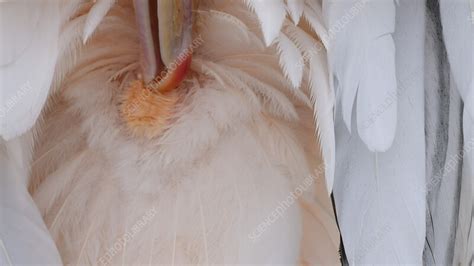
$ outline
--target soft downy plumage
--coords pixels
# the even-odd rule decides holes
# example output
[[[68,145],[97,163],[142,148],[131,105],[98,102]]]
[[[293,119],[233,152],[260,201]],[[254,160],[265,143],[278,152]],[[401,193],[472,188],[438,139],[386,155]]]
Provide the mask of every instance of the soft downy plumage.
[[[332,264],[337,262],[338,237],[323,177],[325,171],[333,171],[334,141],[332,121],[333,96],[324,48],[317,37],[322,29],[321,3],[312,1],[288,1],[292,22],[286,15],[286,1],[273,6],[278,13],[264,12],[271,17],[262,16],[263,7],[259,1],[199,1],[197,36],[204,41],[196,48],[191,72],[182,85],[187,93],[171,123],[161,136],[149,140],[130,133],[121,119],[118,109],[130,82],[135,79],[139,69],[139,46],[131,2],[102,0],[96,3],[79,1],[60,1],[61,31],[59,37],[59,53],[49,98],[41,117],[32,130],[34,136],[30,190],[65,264],[141,264],[280,263]],[[268,218],[275,211],[283,213],[269,223]],[[287,203],[288,196],[301,194],[294,202]],[[321,159],[317,143],[321,143],[325,165]],[[11,255],[13,263],[23,259]]]
[[[425,0],[331,1],[292,0],[202,1],[196,13],[199,23],[195,31],[198,42],[191,71],[181,86],[185,96],[162,134],[150,139],[142,137],[125,124],[121,111],[130,85],[140,74],[140,45],[131,2],[123,0],[72,1],[46,1],[54,6],[39,5],[39,9],[20,1],[19,10],[3,9],[11,22],[17,20],[20,34],[7,43],[2,43],[1,51],[12,51],[13,57],[2,55],[2,75],[20,70],[20,77],[2,84],[1,95],[3,111],[0,134],[8,140],[31,128],[42,109],[41,117],[27,134],[2,144],[0,162],[8,171],[2,177],[2,196],[12,200],[1,200],[0,257],[2,263],[26,263],[35,260],[56,263],[60,260],[49,234],[54,240],[64,263],[100,264],[155,263],[180,264],[242,263],[333,264],[337,262],[338,237],[326,190],[331,191],[334,179],[334,199],[348,263],[437,263],[472,264],[473,177],[472,172],[472,19],[469,15],[469,0],[440,0],[439,16],[425,25],[428,13]],[[462,168],[444,173],[442,182],[430,183],[433,174],[450,161],[436,161],[440,157],[454,155],[462,148]],[[48,56],[41,64],[41,75],[24,60],[14,60],[16,55],[31,55]],[[39,16],[46,19],[34,29],[45,34],[29,34],[29,26]],[[441,95],[450,91],[450,111],[440,108],[446,101]],[[12,105],[9,100],[24,96],[29,105]],[[431,46],[438,52],[446,45],[446,57],[432,57]],[[34,93],[25,94],[21,86],[30,79]],[[449,140],[426,130],[445,132],[449,121]],[[438,40],[425,31],[431,27],[444,36]],[[33,233],[26,243],[20,228],[29,228]],[[41,218],[26,190],[29,175],[29,190],[40,210]],[[447,70],[452,76],[448,85],[442,81]],[[14,45],[26,39],[37,45]],[[297,203],[289,196],[300,195]]]

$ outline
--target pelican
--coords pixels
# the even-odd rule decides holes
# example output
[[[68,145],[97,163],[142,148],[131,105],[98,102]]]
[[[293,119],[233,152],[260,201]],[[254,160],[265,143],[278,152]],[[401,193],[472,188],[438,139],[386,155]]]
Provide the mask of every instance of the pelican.
[[[229,264],[302,265],[414,264],[472,265],[474,252],[472,226],[474,211],[473,139],[474,2],[470,0],[124,0],[0,0],[1,23],[0,70],[0,265],[40,264],[57,265],[225,265]]]
[[[324,177],[334,162],[333,155],[320,155],[321,147],[331,154],[334,140],[331,114],[334,98],[330,83],[326,52],[318,33],[324,31],[321,16],[321,4],[316,1],[175,1],[151,0],[47,1],[35,2],[11,1],[0,4],[2,16],[11,28],[12,41],[2,45],[2,84],[6,89],[3,99],[15,98],[19,102],[4,109],[1,134],[5,141],[3,162],[8,171],[2,177],[2,259],[8,265],[33,263],[104,265],[131,264],[308,264],[333,264],[338,262],[339,237]]]

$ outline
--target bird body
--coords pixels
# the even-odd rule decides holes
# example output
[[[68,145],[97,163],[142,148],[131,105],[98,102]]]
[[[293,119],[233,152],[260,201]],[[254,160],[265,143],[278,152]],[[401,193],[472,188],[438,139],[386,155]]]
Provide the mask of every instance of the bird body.
[[[11,37],[9,42],[0,42],[0,167],[0,264],[83,264],[87,265],[162,264],[246,264],[331,265],[339,263],[339,247],[342,262],[351,264],[436,263],[472,265],[473,176],[472,171],[472,32],[474,24],[467,20],[471,0],[376,0],[231,0],[227,1],[205,0],[43,0],[33,3],[19,0],[0,2],[0,30]],[[333,207],[328,195],[333,192]]]
[[[321,160],[311,97],[315,88],[330,91],[327,71],[316,72],[323,80],[315,79],[310,82],[306,72],[325,67],[325,51],[308,64],[293,66],[289,55],[303,55],[310,44],[318,44],[317,36],[313,31],[300,28],[286,18],[286,12],[281,18],[283,27],[276,36],[263,37],[252,4],[239,1],[201,1],[197,14],[197,29],[194,37],[204,40],[195,48],[190,72],[174,93],[179,96],[168,107],[154,92],[146,93],[141,86],[130,86],[140,78],[140,44],[131,1],[86,3],[65,1],[60,6],[61,16],[60,51],[53,84],[45,109],[32,130],[34,137],[29,190],[59,251],[63,264],[189,264],[280,263],[291,264],[337,263],[339,242],[331,208],[325,189],[324,174],[325,168]],[[130,116],[138,113],[141,120],[131,120]],[[100,23],[89,22],[97,17],[101,17]],[[293,67],[302,68],[296,77]],[[137,91],[132,100],[130,94],[133,89]],[[89,25],[97,25],[93,32]],[[305,40],[307,47],[299,46]],[[104,12],[103,6],[111,8]]]

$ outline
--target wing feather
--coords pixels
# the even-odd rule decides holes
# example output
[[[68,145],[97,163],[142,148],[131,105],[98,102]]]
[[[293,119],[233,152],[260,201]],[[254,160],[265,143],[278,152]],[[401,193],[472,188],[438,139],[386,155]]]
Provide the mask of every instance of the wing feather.
[[[331,36],[330,53],[331,68],[338,82],[338,87],[344,120],[347,128],[351,128],[351,120],[354,102],[357,95],[357,126],[360,137],[371,151],[384,152],[392,145],[395,134],[397,119],[397,83],[395,67],[395,52],[392,34],[395,27],[395,2],[391,0],[369,1],[357,1],[330,1],[323,9],[329,24],[329,36]],[[391,101],[390,105],[385,103]]]
[[[315,120],[317,127],[317,133],[321,147],[325,168],[325,173],[327,189],[331,193],[334,180],[335,154],[334,115],[334,103],[335,99],[333,87],[330,81],[330,76],[328,65],[327,53],[322,44],[318,42],[301,29],[297,27],[284,27],[285,32],[300,50],[309,63],[309,74],[308,72],[310,94],[313,105]]]
[[[276,42],[278,50],[280,54],[280,64],[287,78],[291,81],[292,85],[296,88],[300,87],[303,76],[304,61],[300,51],[296,45],[283,33],[280,33],[278,37]]]
[[[103,19],[115,3],[116,0],[98,0],[88,13],[83,33],[83,42],[86,43],[88,39],[89,39]]]
[[[334,111],[334,91],[330,71],[327,67],[328,63],[325,45],[321,45],[320,40],[327,45],[329,40],[328,31],[323,20],[321,4],[308,0],[287,0],[286,5],[284,0],[246,0],[247,5],[255,12],[260,23],[267,46],[275,41],[276,48],[280,55],[280,65],[286,77],[292,83],[293,91],[298,98],[305,100],[299,91],[302,84],[308,85],[312,103],[314,104],[315,122],[326,168],[326,179],[329,192],[331,192],[333,183],[335,162]],[[303,15],[310,25],[309,31],[315,31],[309,34],[296,25]],[[293,24],[286,19],[286,9],[292,18]],[[288,114],[292,114],[290,110],[287,110]],[[260,89],[263,86],[255,86]]]
[[[305,1],[303,0],[286,0],[288,9],[288,11],[295,25],[297,25],[298,24],[303,13],[303,12],[305,5]]]
[[[283,0],[246,0],[247,3],[256,13],[261,25],[265,42],[268,47],[278,36],[286,16],[286,8]]]
[[[397,81],[395,75],[395,49],[392,37],[383,37],[372,42],[370,48],[370,55],[366,56],[365,67],[365,76],[360,80],[357,101],[357,126],[360,137],[367,145],[369,150],[383,152],[387,150],[391,147],[395,136],[397,121]]]
[[[42,265],[61,265],[61,259],[55,244],[50,234],[36,205],[27,189],[29,164],[31,160],[31,133],[24,136],[7,142],[0,141],[0,168],[2,169],[0,177],[0,265],[27,265],[31,264]]]
[[[6,140],[22,134],[31,128],[40,114],[47,97],[53,77],[58,51],[58,40],[60,19],[58,1],[36,1],[30,2],[17,1],[0,3],[0,31],[3,36],[8,36],[9,40],[0,42],[0,79],[1,83],[0,98],[0,135]]]
[[[304,16],[315,33],[317,33],[319,38],[320,38],[323,43],[325,47],[329,47],[329,38],[325,25],[324,25],[322,20],[314,10],[308,5],[304,12]]]
[[[327,59],[324,53],[316,53],[310,60],[310,85],[311,97],[314,104],[314,110],[319,138],[325,166],[325,174],[327,189],[330,194],[333,188],[335,167],[335,146],[334,123],[333,115],[334,101],[334,97],[329,80],[330,76],[327,67]]]
[[[472,230],[474,203],[473,197],[474,193],[473,155],[473,151],[474,144],[473,140],[474,108],[474,1],[470,0],[454,1],[440,0],[440,11],[443,28],[443,34],[451,70],[455,84],[464,102],[464,118],[463,122],[464,146],[463,168],[459,207],[459,215],[456,236],[454,264],[464,265],[471,264],[474,256],[473,243],[473,230]]]
[[[463,118],[465,154],[463,160],[463,170],[460,195],[459,214],[459,218],[457,227],[454,259],[453,264],[456,265],[467,265],[471,264],[474,256],[474,232],[473,228],[474,206],[474,149],[473,151],[474,143],[474,124],[468,113],[466,111]]]
[[[339,103],[336,108],[336,165],[334,189],[334,200],[347,259],[350,265],[421,264],[426,234],[426,216],[425,111],[424,77],[420,72],[424,68],[425,58],[423,51],[425,47],[425,1],[401,1],[397,8],[395,32],[392,19],[395,14],[393,1],[377,0],[357,6],[357,2],[352,2],[356,7],[352,11],[353,16],[339,34],[333,31],[335,38],[331,41],[332,65],[337,78]],[[351,6],[338,11],[336,6],[327,6],[330,16],[336,14],[336,18],[329,18],[331,25],[336,25],[338,19],[337,15],[351,14]],[[342,101],[348,92],[354,93],[349,97],[357,97],[357,115],[352,115],[352,107],[347,108],[348,113],[343,120],[344,104],[353,104],[353,99]],[[403,97],[398,98],[390,93],[396,88],[396,73],[404,86]],[[374,118],[390,120],[379,124],[370,120],[373,111]],[[367,119],[371,124],[368,128],[361,130],[359,125]],[[346,119],[352,119],[352,133],[347,128]],[[395,130],[397,117],[403,123]],[[383,135],[394,134],[393,145],[390,138]],[[383,108],[378,112],[374,112],[381,103]],[[386,152],[376,152],[384,150],[391,146]],[[334,1],[334,5],[344,1]],[[359,48],[355,43],[362,42]],[[352,76],[354,80],[347,79]]]
[[[443,33],[445,40],[447,51],[452,73],[460,94],[464,101],[466,109],[473,118],[474,116],[474,87],[473,78],[474,42],[474,20],[471,21],[471,10],[469,0],[456,1],[440,0],[440,9],[443,26]]]

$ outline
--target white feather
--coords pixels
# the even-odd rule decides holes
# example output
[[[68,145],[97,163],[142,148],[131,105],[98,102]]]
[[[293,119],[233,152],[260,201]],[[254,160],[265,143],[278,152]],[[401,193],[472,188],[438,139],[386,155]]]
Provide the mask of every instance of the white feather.
[[[397,111],[398,107],[397,100],[397,82],[395,74],[395,47],[391,36],[387,36],[371,42],[367,52],[365,61],[362,61],[364,71],[360,80],[357,98],[357,125],[359,134],[361,138],[367,145],[370,151],[383,152],[389,149],[392,145],[396,130],[397,122]],[[390,104],[385,103],[390,100]],[[381,108],[386,110],[380,111]],[[374,118],[372,116],[379,116]]]
[[[474,42],[474,20],[471,21],[471,10],[469,0],[463,0],[454,2],[447,0],[440,0],[440,9],[443,26],[443,32],[444,36],[452,73],[458,89],[464,101],[465,106],[471,117],[474,117],[474,85],[473,78]]]
[[[278,36],[284,20],[286,16],[286,9],[283,0],[245,0],[248,4],[255,12],[260,22],[262,29],[265,42],[268,47]]]
[[[359,138],[354,122],[360,119],[351,113],[347,118],[352,119],[353,132],[349,132],[341,110],[345,107],[338,104],[336,115],[336,171],[334,189],[334,199],[345,251],[350,265],[423,264],[422,257],[425,244],[426,224],[425,120],[424,112],[425,90],[423,71],[425,57],[423,51],[425,43],[425,1],[402,0],[397,8],[396,30],[393,35],[396,51],[396,72],[403,87],[403,96],[390,104],[399,106],[396,115],[401,122],[397,128],[392,147],[384,153],[367,150],[367,140]],[[332,56],[338,56],[338,71],[344,72],[343,60],[356,51],[349,50],[361,38],[360,34],[354,34],[345,44],[337,37],[334,44],[340,53]],[[383,9],[373,9],[366,5],[364,11],[357,16],[366,16],[368,11],[372,10],[381,16],[369,29],[376,29],[392,19]],[[368,42],[367,52],[375,51],[377,56],[391,56],[395,51],[390,49],[376,48]],[[363,88],[360,84],[358,97],[381,97],[379,92],[361,94]],[[348,67],[353,69],[362,68],[367,69],[366,65],[353,64]],[[352,80],[347,86],[359,87],[358,80]],[[347,80],[339,78],[339,89],[347,89],[342,83]],[[352,24],[347,24],[347,30],[352,31]],[[389,35],[380,35],[379,42]],[[375,134],[370,137],[376,138],[385,137]],[[372,3],[386,3],[383,1],[371,1]],[[371,75],[363,78],[378,78]],[[391,40],[385,40],[387,47]],[[390,55],[382,55],[382,50]],[[381,89],[377,87],[371,89],[376,90]]]
[[[243,70],[247,73],[259,78],[259,79],[268,84],[270,84],[274,87],[281,86],[287,90],[292,92],[296,98],[302,101],[305,105],[309,107],[312,105],[308,96],[301,90],[292,86],[288,79],[283,76],[280,69],[266,68],[261,68],[261,64],[248,59],[253,57],[249,55],[249,57],[245,59],[241,59],[239,58],[235,59],[233,58],[221,61],[221,62],[233,67],[236,67]]]
[[[472,264],[474,254],[472,226],[474,217],[474,201],[473,197],[474,193],[473,154],[474,143],[473,139],[474,111],[474,2],[470,0],[452,1],[440,0],[440,8],[441,18],[443,25],[443,35],[451,70],[455,84],[464,102],[464,115],[463,124],[464,144],[463,170],[459,207],[459,218],[457,227],[455,248],[454,263],[462,265]]]
[[[56,62],[58,45],[59,25],[60,21],[57,1],[50,1],[30,2],[17,1],[0,3],[0,15],[3,19],[0,28],[3,36],[8,36],[8,41],[0,42],[0,79],[1,83],[0,96],[0,135],[7,140],[22,134],[32,127],[39,115],[47,98],[54,72]]]
[[[209,10],[209,16],[211,16],[215,19],[219,19],[224,20],[230,23],[231,23],[241,31],[248,38],[245,40],[249,41],[249,37],[248,35],[250,31],[245,23],[238,18],[231,14],[216,10]]]
[[[288,25],[284,28],[284,31],[300,50],[304,56],[309,62],[309,85],[311,98],[314,108],[315,121],[317,126],[317,134],[319,138],[323,158],[325,165],[325,172],[327,191],[331,193],[334,179],[335,155],[334,119],[334,104],[335,100],[333,87],[330,81],[331,80],[328,67],[327,54],[322,44],[318,42],[300,28]]]
[[[280,33],[278,37],[276,42],[278,50],[280,54],[280,64],[287,78],[291,81],[292,85],[296,88],[300,87],[303,75],[304,63],[303,58],[300,51],[296,45],[284,34]]]
[[[466,111],[463,118],[464,134],[464,145],[463,170],[462,168],[463,173],[461,186],[459,212],[459,218],[457,227],[454,259],[453,264],[460,265],[467,265],[472,264],[474,253],[474,233],[473,229],[474,219],[474,121]]]
[[[0,168],[2,169],[0,177],[0,265],[25,265],[29,264],[56,265],[61,264],[61,259],[54,243],[47,229],[36,205],[28,192],[27,188],[29,173],[28,166],[31,162],[31,145],[32,139],[31,134],[26,134],[25,136],[6,142],[0,140]]]
[[[268,104],[269,110],[275,115],[283,118],[289,120],[294,120],[298,118],[296,111],[293,105],[285,95],[281,92],[276,90],[271,86],[261,81],[257,78],[247,74],[241,70],[236,68],[232,68],[221,66],[220,68],[225,71],[229,72],[227,76],[233,80],[238,87],[245,88],[250,88],[254,90],[262,99],[264,103]]]
[[[330,47],[329,44],[329,38],[326,27],[323,23],[323,20],[318,15],[316,11],[312,9],[310,5],[307,5],[304,11],[304,16],[313,30],[318,34],[318,36],[321,40],[325,47]]]
[[[321,52],[322,53],[316,53],[310,60],[310,85],[311,97],[314,103],[314,111],[317,124],[317,130],[319,137],[320,143],[325,165],[325,172],[327,191],[331,194],[333,186],[335,169],[335,147],[334,122],[333,114],[334,116],[334,95],[329,81],[330,77],[328,69],[323,66],[327,66],[327,59],[325,53]]]
[[[304,58],[311,62],[309,75],[310,87],[312,102],[315,103],[315,117],[319,139],[322,148],[325,165],[326,182],[329,193],[332,189],[335,160],[334,124],[333,119],[334,95],[333,87],[329,77],[329,70],[323,67],[328,64],[325,55],[325,49],[321,44],[299,28],[284,21],[284,26],[276,41],[276,47],[280,54],[280,64],[286,76],[297,90],[300,86],[302,81],[305,65]],[[310,23],[314,31],[321,40],[328,40],[327,31],[321,21],[321,14],[314,9],[317,4],[311,3],[311,5],[307,5],[305,11],[305,17]],[[289,4],[302,4],[301,2],[295,3],[286,2]],[[291,11],[290,7],[287,8]]]
[[[325,7],[324,11],[329,24],[331,40],[330,47],[330,58],[332,70],[338,82],[338,87],[343,114],[346,125],[350,129],[354,101],[357,94],[357,126],[360,137],[371,151],[383,152],[391,147],[395,134],[397,121],[396,87],[397,83],[395,69],[395,53],[392,35],[395,25],[395,4],[393,0],[368,1],[364,0],[354,1],[330,1]],[[378,110],[384,107],[384,102],[388,99],[394,99],[394,103],[385,107],[382,113]]]
[[[303,12],[305,5],[305,0],[286,0],[288,9],[288,11],[295,25],[297,25],[298,24],[303,13]]]
[[[86,19],[85,26],[83,32],[83,43],[86,43],[88,39],[89,39],[103,19],[114,4],[116,0],[98,0],[89,12]]]
[[[283,26],[283,31],[300,50],[305,60],[307,60],[312,57],[315,53],[320,52],[326,50],[322,43],[317,40],[311,36],[305,31],[298,27],[291,26],[291,23],[286,23],[284,27]]]

